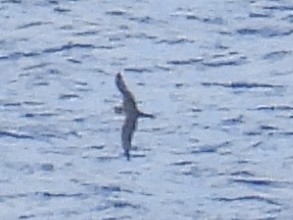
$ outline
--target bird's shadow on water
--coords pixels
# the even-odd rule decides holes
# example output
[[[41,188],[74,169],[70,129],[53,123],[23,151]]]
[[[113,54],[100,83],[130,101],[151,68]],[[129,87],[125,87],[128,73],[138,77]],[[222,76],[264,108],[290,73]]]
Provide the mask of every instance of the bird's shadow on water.
[[[124,157],[127,161],[131,161],[132,159],[139,158],[145,158],[147,155],[143,153],[141,153],[141,149],[139,152],[137,148],[133,148],[131,152],[125,153],[121,153],[118,157],[118,158],[122,158]]]
[[[91,155],[89,151],[90,150],[100,151],[105,148],[104,147],[94,146],[89,146],[91,147],[87,147],[86,154],[87,155],[82,156],[83,159],[87,159],[92,158],[90,159],[96,158],[94,159],[100,162],[108,162],[116,160],[121,160],[130,161],[133,159],[140,158],[144,158],[148,155],[143,152],[145,151],[150,151],[150,149],[142,149],[135,146],[128,155],[123,152],[122,151],[118,153],[103,152],[102,151],[100,155]]]

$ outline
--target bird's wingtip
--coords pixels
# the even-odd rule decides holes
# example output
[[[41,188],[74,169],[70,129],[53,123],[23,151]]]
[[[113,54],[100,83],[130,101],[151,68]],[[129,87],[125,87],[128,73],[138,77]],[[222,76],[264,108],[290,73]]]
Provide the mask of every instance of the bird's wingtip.
[[[122,78],[122,76],[121,72],[119,72],[116,74],[116,78]]]

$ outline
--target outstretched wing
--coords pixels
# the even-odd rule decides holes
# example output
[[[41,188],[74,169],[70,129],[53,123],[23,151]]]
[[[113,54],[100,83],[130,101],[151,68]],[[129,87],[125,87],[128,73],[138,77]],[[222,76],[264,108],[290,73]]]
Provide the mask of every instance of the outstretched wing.
[[[136,128],[137,118],[138,117],[134,117],[126,116],[124,122],[123,126],[122,127],[122,135],[121,133],[122,146],[127,157],[128,159],[129,157],[129,152],[131,148],[132,144],[131,144],[134,132]]]
[[[122,93],[123,97],[123,108],[127,116],[128,115],[138,115],[139,113],[139,112],[136,105],[135,99],[133,95],[128,88],[121,74],[122,73],[118,73],[115,80],[118,90]]]

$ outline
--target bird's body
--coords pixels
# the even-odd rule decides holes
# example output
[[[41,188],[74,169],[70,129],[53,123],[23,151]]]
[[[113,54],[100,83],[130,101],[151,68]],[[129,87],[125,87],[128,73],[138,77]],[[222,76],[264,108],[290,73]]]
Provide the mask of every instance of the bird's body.
[[[125,119],[122,128],[121,139],[123,148],[128,161],[130,157],[129,152],[131,148],[132,144],[131,144],[134,132],[136,129],[137,125],[137,121],[139,117],[146,117],[153,118],[155,117],[151,114],[144,113],[138,110],[135,99],[133,95],[128,88],[120,72],[116,76],[115,80],[118,90],[122,93],[123,97],[123,105],[122,109],[123,109],[125,115]]]

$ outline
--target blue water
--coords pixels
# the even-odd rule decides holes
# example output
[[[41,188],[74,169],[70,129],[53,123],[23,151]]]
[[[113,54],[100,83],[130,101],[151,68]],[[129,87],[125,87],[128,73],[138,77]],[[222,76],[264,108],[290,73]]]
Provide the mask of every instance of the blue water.
[[[293,4],[291,0],[224,1],[210,0],[157,1],[153,0],[98,1],[82,0],[42,0],[38,1],[0,0],[0,7],[0,174],[0,219],[157,219],[162,220],[177,219],[184,220],[207,219],[292,219],[293,213],[293,65]],[[120,71],[124,72],[124,77],[143,111],[155,114],[156,120],[140,119],[134,139],[134,148],[130,162],[125,159],[120,143],[120,132],[124,117],[114,113],[114,107],[121,102],[121,97],[114,83],[115,74]]]

